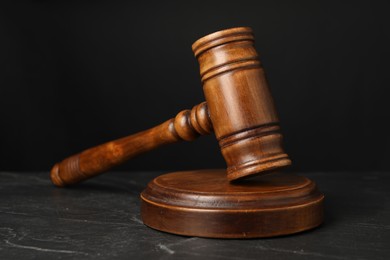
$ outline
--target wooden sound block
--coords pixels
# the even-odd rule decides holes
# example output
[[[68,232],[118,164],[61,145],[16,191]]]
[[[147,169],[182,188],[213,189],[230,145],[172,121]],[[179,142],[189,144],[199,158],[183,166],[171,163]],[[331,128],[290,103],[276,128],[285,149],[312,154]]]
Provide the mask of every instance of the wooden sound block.
[[[245,238],[268,237],[291,234],[311,229],[321,224],[323,220],[323,205],[324,195],[317,190],[315,183],[307,178],[287,173],[276,173],[265,175],[230,184],[226,177],[226,170],[196,170],[170,173],[160,176],[151,181],[141,195],[141,214],[144,224],[154,229],[180,235],[219,238]]]

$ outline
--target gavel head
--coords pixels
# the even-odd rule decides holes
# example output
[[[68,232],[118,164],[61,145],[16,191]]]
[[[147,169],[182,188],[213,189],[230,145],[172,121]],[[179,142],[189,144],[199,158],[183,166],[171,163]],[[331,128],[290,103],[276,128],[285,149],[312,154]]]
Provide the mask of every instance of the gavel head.
[[[200,72],[203,88],[215,134],[220,146],[222,154],[227,164],[227,174],[230,181],[258,174],[265,174],[277,169],[290,165],[291,161],[282,148],[282,137],[273,100],[269,90],[263,69],[254,46],[254,38],[252,30],[247,27],[239,27],[215,32],[196,41],[192,47],[200,66]]]

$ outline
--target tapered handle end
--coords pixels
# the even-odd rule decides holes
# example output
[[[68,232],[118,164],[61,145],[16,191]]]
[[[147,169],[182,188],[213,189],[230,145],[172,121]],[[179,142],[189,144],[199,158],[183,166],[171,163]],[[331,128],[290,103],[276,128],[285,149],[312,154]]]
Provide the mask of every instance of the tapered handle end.
[[[79,161],[80,159],[80,154],[75,154],[54,165],[50,173],[51,180],[56,186],[61,187],[77,183],[90,177],[82,172],[81,173]],[[99,172],[93,173],[92,172],[92,176],[98,174]]]
[[[58,163],[56,164],[55,164],[51,170],[50,175],[51,180],[53,184],[59,187],[64,187],[66,185],[61,178],[59,174],[59,168],[60,168]]]

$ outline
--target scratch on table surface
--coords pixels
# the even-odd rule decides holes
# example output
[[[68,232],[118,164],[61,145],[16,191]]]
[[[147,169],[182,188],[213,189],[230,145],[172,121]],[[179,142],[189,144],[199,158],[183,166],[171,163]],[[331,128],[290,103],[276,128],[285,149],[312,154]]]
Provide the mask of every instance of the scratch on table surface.
[[[27,249],[38,251],[47,252],[64,253],[69,254],[78,254],[89,255],[86,253],[77,251],[65,250],[52,249],[36,247],[34,246],[29,246],[17,244],[13,243],[8,240],[4,240],[4,242],[8,245],[12,247],[18,248]]]
[[[103,221],[91,220],[85,219],[81,219],[65,218],[61,217],[57,219],[68,221],[77,222],[87,223],[96,224],[114,225],[127,226],[132,226],[128,223],[122,222],[115,222]]]
[[[157,245],[160,249],[168,253],[168,254],[172,254],[171,255],[175,253],[175,251],[171,249],[165,245],[164,245],[160,243],[160,244]]]
[[[30,214],[20,212],[8,211],[6,211],[0,210],[0,214],[5,214],[16,215],[31,216],[33,215]]]
[[[175,246],[183,244],[188,242],[193,241],[199,239],[196,237],[191,237],[193,238],[189,238],[182,240],[180,240],[176,242],[167,244],[163,244],[161,243],[157,244],[157,247],[170,254],[174,254],[176,252],[170,248],[173,246]]]
[[[179,245],[199,239],[198,237],[191,237],[193,238],[189,238],[183,239],[173,243],[167,244],[169,247]]]
[[[369,223],[365,223],[357,222],[359,223],[354,223],[357,225],[369,228],[382,229],[390,229],[390,226],[386,225],[379,224]]]
[[[141,220],[135,216],[132,216],[130,219],[135,222],[143,225],[144,224],[142,220]]]
[[[82,219],[70,218],[58,217],[59,220],[71,221],[76,222],[90,223],[95,224],[100,224],[115,225],[130,226],[132,225],[126,222],[118,222],[100,221],[94,220]],[[31,214],[20,212],[9,211],[5,211],[0,209],[0,214],[20,215],[34,217],[39,217]],[[143,222],[139,219],[134,216],[134,217],[130,218],[135,222],[143,224]]]
[[[6,232],[7,233],[2,232],[0,235],[5,236],[5,239],[3,239],[5,245],[9,246],[9,247],[26,249],[44,252],[64,253],[69,254],[77,254],[88,255],[87,253],[83,252],[67,250],[57,249],[44,248],[33,246],[23,245],[14,243],[9,240],[13,239],[22,240],[27,234],[23,232],[22,236],[18,236],[15,230],[11,228],[5,227],[0,227],[0,230],[5,230]]]
[[[313,252],[304,251],[303,249],[301,250],[294,250],[275,248],[263,246],[259,246],[259,245],[255,247],[258,249],[267,250],[276,252],[294,254],[301,255],[314,256],[321,257],[329,259],[343,259],[341,260],[350,259],[347,257],[331,255],[327,255],[319,253]]]

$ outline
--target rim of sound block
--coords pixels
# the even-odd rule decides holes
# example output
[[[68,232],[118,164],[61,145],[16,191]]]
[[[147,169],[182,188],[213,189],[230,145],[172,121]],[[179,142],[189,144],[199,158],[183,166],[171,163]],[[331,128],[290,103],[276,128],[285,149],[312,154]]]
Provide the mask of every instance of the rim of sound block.
[[[232,184],[226,179],[226,170],[198,170],[177,172],[162,175],[152,180],[141,194],[141,216],[145,225],[158,230],[179,235],[216,238],[253,238],[278,236],[296,233],[311,229],[323,223],[323,205],[324,195],[318,191],[315,183],[307,178],[287,173],[275,173]]]

